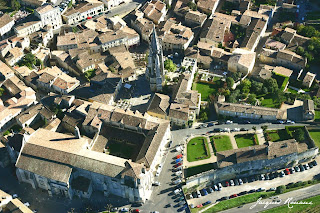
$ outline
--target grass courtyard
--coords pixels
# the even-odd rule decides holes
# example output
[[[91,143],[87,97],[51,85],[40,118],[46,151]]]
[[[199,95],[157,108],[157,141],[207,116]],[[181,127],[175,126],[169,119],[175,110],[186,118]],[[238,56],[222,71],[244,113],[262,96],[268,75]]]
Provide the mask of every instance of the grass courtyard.
[[[320,149],[320,129],[311,129],[313,130],[308,130],[312,139],[314,140],[316,147],[317,145]]]
[[[207,101],[209,97],[212,93],[215,93],[217,89],[216,90],[216,85],[212,84],[203,83],[199,82],[195,82],[197,83],[193,83],[195,84],[195,88],[192,89],[199,91],[197,92],[201,93],[201,100],[203,101]]]
[[[237,144],[238,148],[242,148],[250,146],[253,146],[258,144],[258,139],[256,135],[257,134],[239,134],[234,136]],[[255,144],[254,139],[254,137],[257,142],[257,144]]]
[[[208,145],[207,139],[204,137],[197,137],[190,140],[187,145],[187,160],[190,162],[206,159],[210,158],[211,156]]]
[[[137,146],[133,144],[124,143],[113,141],[109,141],[106,147],[109,153],[107,153],[114,156],[121,157],[127,159],[131,159],[135,152],[136,152]]]
[[[215,152],[226,151],[224,150],[229,150],[233,149],[230,139],[230,137],[226,135],[219,135],[215,136],[211,136],[210,139],[212,146]]]
[[[280,103],[276,102],[273,98],[273,95],[272,94],[269,94],[265,95],[263,100],[261,102],[261,106],[264,107],[274,108],[278,108],[280,107]],[[258,98],[260,98],[259,96]]]
[[[285,129],[282,129],[278,130],[271,130],[267,131],[268,139],[273,142],[275,142],[291,139],[290,135],[288,135]]]

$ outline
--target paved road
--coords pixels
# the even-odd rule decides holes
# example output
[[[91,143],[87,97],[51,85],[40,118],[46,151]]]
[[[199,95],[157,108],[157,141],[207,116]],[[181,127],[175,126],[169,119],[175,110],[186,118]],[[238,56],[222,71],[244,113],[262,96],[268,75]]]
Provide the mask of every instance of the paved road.
[[[155,187],[154,188],[152,195],[149,201],[146,202],[143,206],[138,208],[143,212],[149,212],[154,211],[169,213],[177,212],[179,208],[179,207],[175,206],[179,203],[175,202],[177,198],[182,196],[183,195],[177,196],[172,193],[176,186],[175,185],[171,185],[172,179],[177,176],[175,176],[172,171],[173,166],[172,161],[173,163],[173,158],[179,153],[173,151],[173,148],[172,148],[170,149],[169,149],[166,156],[164,160],[163,168],[161,173],[157,180],[161,183],[161,186]],[[170,147],[174,147],[178,144],[176,140],[173,140],[173,145]],[[172,203],[172,207],[166,207],[166,205],[170,203],[171,205]]]
[[[294,183],[300,181],[304,181],[311,180],[315,175],[319,174],[319,165],[309,170],[307,170],[303,172],[297,172],[295,173],[281,178],[279,177],[272,180],[258,181],[247,183],[237,186],[223,187],[221,191],[217,191],[212,193],[206,196],[202,196],[201,198],[196,198],[189,200],[188,201],[189,204],[194,204],[195,206],[203,203],[209,200],[213,203],[218,199],[225,196],[229,196],[233,194],[237,194],[243,191],[249,191],[252,189],[264,188],[266,189],[275,188],[280,185],[285,185],[292,182]],[[317,162],[319,162],[319,158],[318,156]]]
[[[254,205],[257,203],[252,203],[244,205],[242,208],[235,208],[224,211],[222,212],[225,213],[234,213],[245,212],[247,213],[260,212],[277,207],[281,205],[287,205],[288,201],[290,201],[291,202],[309,198],[320,194],[320,184],[317,184],[312,186],[293,191],[281,195],[280,194],[278,199],[274,199],[270,198],[261,200],[261,202],[265,202],[278,201],[279,204],[272,204],[268,206],[267,205],[266,209],[264,204],[258,204],[255,206]],[[308,205],[306,205],[306,208],[311,207]],[[293,205],[292,203],[293,207],[294,209],[294,203]],[[253,205],[254,207],[252,208],[251,208]],[[292,200],[290,199],[293,198]]]

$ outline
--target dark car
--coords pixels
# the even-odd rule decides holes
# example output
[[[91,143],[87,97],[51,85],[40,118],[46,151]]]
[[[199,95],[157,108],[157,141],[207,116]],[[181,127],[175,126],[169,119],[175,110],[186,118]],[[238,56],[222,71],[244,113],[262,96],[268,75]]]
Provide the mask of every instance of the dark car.
[[[170,148],[173,142],[171,140],[168,145],[169,149]]]
[[[275,174],[271,173],[269,175],[270,180],[274,179],[274,175]]]
[[[311,162],[314,164],[312,165],[317,166],[317,162],[315,160]]]
[[[178,209],[179,212],[184,210],[188,207],[186,205],[182,206],[182,207]]]
[[[229,199],[234,198],[239,196],[236,194],[231,195],[229,198],[231,198]]]
[[[227,200],[230,198],[226,196],[219,199],[222,200],[220,201]]]
[[[240,196],[245,195],[249,193],[246,191],[242,191],[244,192],[241,192],[237,195]]]
[[[248,183],[248,179],[247,178],[243,178],[243,182],[246,183]]]
[[[215,125],[212,123],[208,123],[208,127],[211,127]]]
[[[212,131],[217,132],[222,132],[222,129],[218,128],[216,128]]]
[[[239,185],[239,183],[238,179],[235,179],[234,181],[235,185]]]
[[[208,202],[203,203],[203,207],[204,206],[211,204],[211,201],[206,201]]]
[[[209,193],[213,193],[215,191],[210,187],[208,187],[207,190]]]
[[[315,166],[311,163],[308,163],[309,167],[312,168]]]
[[[202,189],[201,191],[203,196],[209,195],[208,194],[208,193],[206,189]]]
[[[176,168],[182,165],[181,163],[177,163],[177,164],[173,166]]]
[[[300,170],[301,172],[305,171],[305,169],[303,165],[299,165]]]
[[[248,194],[256,192],[256,191],[257,190],[253,189],[249,191]]]
[[[266,180],[270,180],[270,178],[269,174],[265,174],[265,178]]]

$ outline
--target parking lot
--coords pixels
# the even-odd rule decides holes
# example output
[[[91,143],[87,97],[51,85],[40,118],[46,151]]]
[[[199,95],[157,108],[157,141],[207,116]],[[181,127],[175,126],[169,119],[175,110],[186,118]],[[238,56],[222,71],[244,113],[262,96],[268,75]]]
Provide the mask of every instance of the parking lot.
[[[302,172],[295,172],[294,174],[286,175],[283,177],[278,177],[271,180],[260,180],[242,184],[244,185],[231,186],[225,187],[225,182],[222,183],[223,187],[222,187],[221,191],[215,191],[205,196],[198,198],[189,199],[188,202],[189,205],[193,204],[195,207],[208,201],[214,203],[218,200],[223,197],[230,197],[231,195],[238,194],[244,191],[249,191],[253,189],[258,190],[256,189],[263,188],[268,191],[271,188],[275,188],[281,185],[286,185],[290,183],[295,183],[299,181],[304,181],[311,180],[315,175],[319,174],[319,165],[309,169]],[[315,160],[319,163],[319,157]],[[230,182],[230,180],[227,181]]]

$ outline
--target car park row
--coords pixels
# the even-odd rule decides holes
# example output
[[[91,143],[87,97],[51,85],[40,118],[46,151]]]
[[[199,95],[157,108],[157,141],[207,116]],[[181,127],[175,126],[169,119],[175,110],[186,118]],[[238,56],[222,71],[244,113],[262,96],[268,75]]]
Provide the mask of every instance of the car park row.
[[[246,183],[257,181],[271,180],[278,177],[284,177],[284,176],[292,174],[296,172],[302,172],[306,170],[308,170],[316,166],[317,166],[317,162],[315,160],[313,161],[305,164],[301,164],[297,166],[290,168],[286,168],[286,169],[275,172],[270,173],[251,176],[244,178],[240,178],[227,181],[220,183],[214,184],[210,187],[211,186],[193,192],[185,195],[187,199],[199,198],[203,196],[205,196],[209,194],[214,193],[214,191],[221,191],[223,187],[228,187],[238,185],[242,185]],[[276,191],[276,188],[269,188],[267,191],[266,189],[261,187],[261,188],[256,189],[252,189],[248,191],[243,191],[237,194],[233,194],[229,196],[224,196],[217,200],[218,201],[226,200],[234,198],[240,196],[256,192],[269,191]],[[191,208],[200,208],[211,203],[211,201],[207,201],[206,203],[200,204],[196,206],[193,204],[190,205]]]

